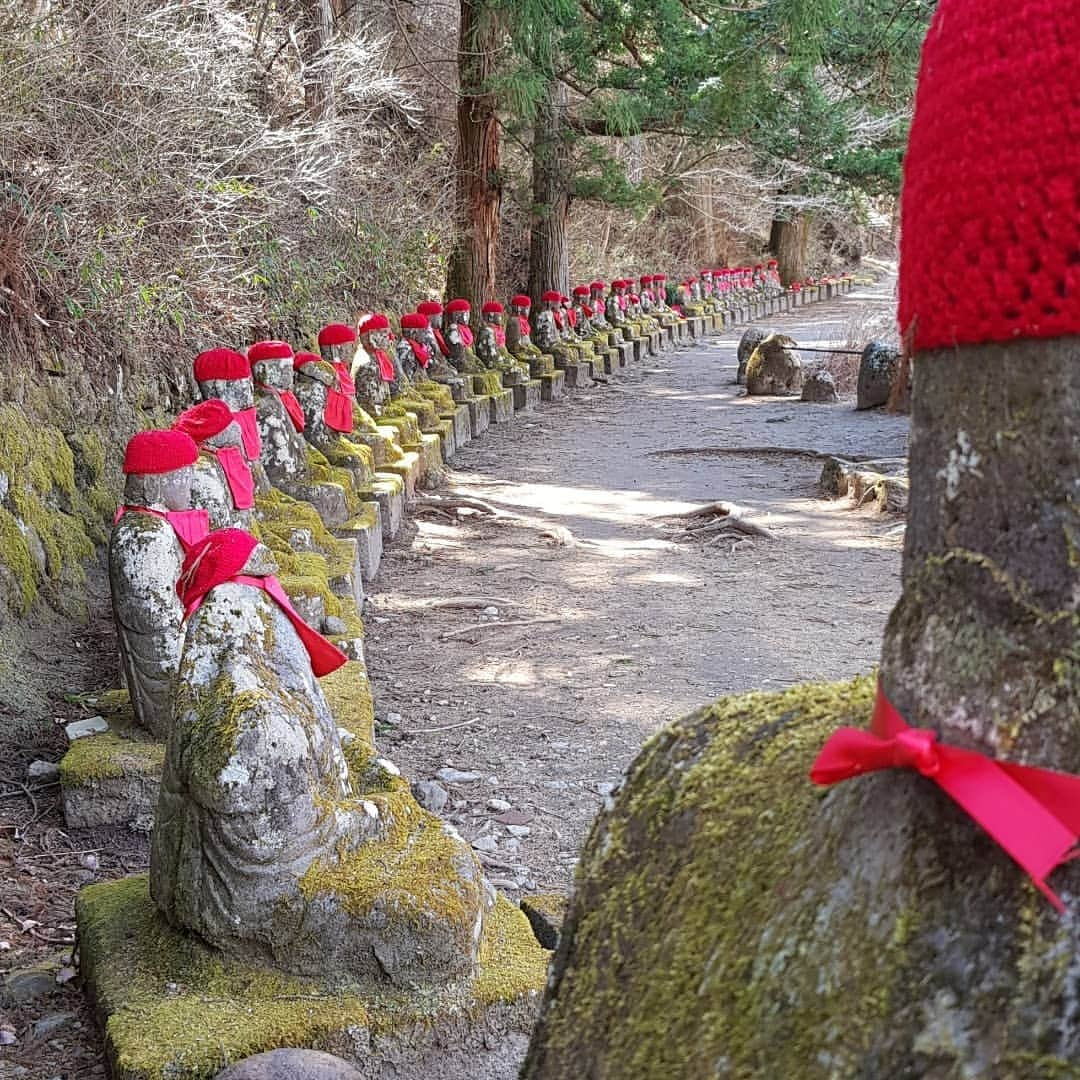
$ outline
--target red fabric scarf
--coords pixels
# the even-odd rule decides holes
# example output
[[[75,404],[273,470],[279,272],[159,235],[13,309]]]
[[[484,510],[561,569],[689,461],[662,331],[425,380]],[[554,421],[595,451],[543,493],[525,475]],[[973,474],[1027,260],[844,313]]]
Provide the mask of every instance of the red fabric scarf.
[[[233,418],[241,428],[242,438],[245,454],[248,460],[259,460],[261,453],[261,438],[257,424],[257,410],[254,406],[240,412],[233,412]]]
[[[564,325],[562,314],[557,311],[552,312],[555,324],[557,328],[561,330]]]
[[[577,311],[572,308],[567,311],[567,316],[569,323],[572,328],[576,328],[578,318]]]
[[[1080,777],[994,759],[977,752],[939,743],[934,731],[910,727],[886,696],[879,681],[870,730],[842,728],[828,738],[809,774],[815,784],[829,785],[869,772],[893,768],[911,768],[934,782],[968,814],[1030,875],[1035,885],[1060,912],[1065,907],[1044,881],[1054,869],[1077,855],[1076,847],[1080,828]]]
[[[201,509],[165,512],[149,507],[125,504],[119,507],[113,519],[114,527],[126,512],[142,513],[158,517],[168,522],[171,526],[185,554],[206,537],[210,533],[208,511]]]
[[[431,352],[429,348],[418,341],[411,339],[406,339],[417,361],[422,368],[427,368],[431,359]]]
[[[225,476],[232,498],[234,506],[237,510],[245,510],[254,507],[254,480],[249,466],[243,452],[238,447],[224,447],[216,448],[204,443],[200,448],[215,456]]]
[[[506,331],[504,327],[493,325],[491,327],[497,344],[500,348],[504,348],[506,345]]]
[[[375,349],[375,355],[379,367],[381,379],[385,382],[393,382],[396,376],[395,369],[392,361],[386,352],[380,349]]]
[[[593,307],[587,304],[583,303],[582,305],[582,309],[587,317],[590,318],[594,317],[595,312]]]
[[[292,391],[283,391],[264,383],[255,383],[256,387],[277,396],[287,412],[296,432],[303,432],[305,425],[305,418],[299,402]]]
[[[440,329],[436,327],[431,327],[435,339],[438,347],[442,355],[447,358],[451,355],[444,337]]]
[[[474,344],[474,337],[472,329],[464,324],[457,324],[457,326],[463,346],[470,347]]]
[[[531,329],[528,317],[519,314],[517,317],[521,336],[525,338],[531,338]]]

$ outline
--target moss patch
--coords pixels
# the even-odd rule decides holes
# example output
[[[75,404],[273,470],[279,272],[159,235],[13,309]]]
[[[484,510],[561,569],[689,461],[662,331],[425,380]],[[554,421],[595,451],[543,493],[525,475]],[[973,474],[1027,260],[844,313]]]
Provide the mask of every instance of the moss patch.
[[[124,738],[111,731],[96,736],[83,738],[75,741],[60,762],[60,779],[64,787],[84,786],[95,781],[134,776],[160,777],[163,768],[165,753],[165,743]]]
[[[125,1080],[209,1080],[226,1064],[277,1047],[324,1047],[351,1028],[391,1037],[400,1031],[406,1051],[423,1031],[437,1028],[443,1016],[459,1026],[461,1015],[480,1017],[488,1004],[519,1004],[540,992],[547,955],[534,944],[525,918],[503,899],[491,915],[481,943],[481,970],[475,984],[448,985],[435,994],[415,995],[355,989],[337,992],[315,981],[284,976],[267,969],[228,960],[164,924],[150,899],[146,874],[84,888],[76,901],[83,971],[88,988],[105,1020],[106,1037],[117,1075]]]
[[[350,770],[365,768],[375,752],[374,739],[374,709],[371,689],[364,665],[358,661],[351,661],[332,673],[321,678],[320,685],[329,705],[337,726],[349,732],[354,738],[342,747]]]

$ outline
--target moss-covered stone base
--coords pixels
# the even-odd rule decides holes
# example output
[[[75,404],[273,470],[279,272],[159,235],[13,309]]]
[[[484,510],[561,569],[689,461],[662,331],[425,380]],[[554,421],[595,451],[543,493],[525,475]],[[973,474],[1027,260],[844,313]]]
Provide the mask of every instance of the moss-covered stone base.
[[[332,987],[226,959],[164,923],[149,896],[147,876],[141,875],[84,888],[77,900],[81,966],[86,988],[104,1024],[107,1048],[116,1080],[208,1080],[227,1064],[278,1047],[314,1048],[334,1053],[353,1063],[365,1077],[415,1078],[438,1075],[441,1080],[462,1080],[482,1073],[484,1056],[497,1053],[502,1040],[530,1030],[550,955],[537,945],[525,916],[502,897],[486,920],[477,976],[424,993],[376,992],[358,987]],[[463,1072],[444,1067],[461,1049],[470,1049]]]
[[[609,811],[599,818],[583,851],[573,900],[555,959],[551,984],[523,1078],[553,1080],[574,1076],[669,1080],[773,1080],[1043,1080],[1080,1076],[1080,1028],[1075,1002],[1080,973],[1080,929],[1076,916],[1080,868],[1059,869],[1051,881],[1069,905],[1061,918],[1015,864],[929,780],[899,769],[820,789],[806,775],[821,745],[837,727],[868,725],[875,681],[866,677],[847,684],[802,686],[783,693],[734,695],[675,723],[646,744]]]

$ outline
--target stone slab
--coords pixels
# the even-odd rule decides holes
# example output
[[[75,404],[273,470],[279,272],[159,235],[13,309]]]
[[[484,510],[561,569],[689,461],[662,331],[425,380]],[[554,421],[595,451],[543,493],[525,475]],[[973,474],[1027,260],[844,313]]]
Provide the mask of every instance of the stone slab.
[[[421,469],[420,455],[418,449],[414,450],[405,450],[401,459],[378,466],[377,470],[398,475],[402,480],[406,497],[411,498],[415,492]]]
[[[341,538],[352,539],[357,543],[358,562],[363,581],[371,581],[377,573],[381,560],[383,544],[383,530],[381,518],[381,509],[377,501],[371,501],[365,507],[362,513],[352,518],[340,529],[334,532]]]
[[[630,341],[623,341],[618,344],[619,363],[621,368],[628,367],[633,358],[633,343]]]
[[[149,833],[152,827],[165,751],[164,743],[151,741],[134,728],[130,737],[114,732],[79,741],[71,747],[60,763],[61,794],[65,820],[69,828],[93,828],[107,826],[127,826],[136,831]]]
[[[404,522],[405,508],[405,491],[400,477],[393,473],[384,473],[377,469],[375,483],[373,484],[372,495],[379,505],[384,545],[390,542],[398,535]]]
[[[492,421],[493,412],[490,398],[486,396],[475,396],[468,399],[467,404],[471,429],[472,438],[478,438],[487,431]]]
[[[331,591],[335,596],[352,600],[358,607],[362,606],[365,594],[363,584],[363,565],[357,538],[348,536],[344,531],[347,522],[333,527],[332,531],[341,540],[343,549],[348,552],[347,571],[329,575],[329,584]]]
[[[423,432],[421,436],[420,453],[420,474],[418,480],[418,486],[423,489],[431,489],[437,487],[445,477],[445,467],[443,449],[443,433],[429,432]]]
[[[526,383],[517,385],[512,388],[513,396],[513,403],[515,412],[535,409],[539,405],[541,398],[541,384],[539,380],[530,380]]]
[[[437,425],[428,432],[436,434],[440,437],[441,443],[440,450],[444,462],[449,462],[456,453],[457,447],[453,417],[440,417]]]
[[[491,395],[489,399],[490,407],[490,421],[494,424],[508,423],[513,419],[514,411],[514,393],[510,390],[503,390],[497,394]]]
[[[540,377],[541,389],[541,401],[555,401],[563,399],[566,377],[565,372],[560,369],[550,373],[545,374]]]
[[[513,1077],[538,1010],[550,954],[539,945],[524,914],[501,895],[485,918],[477,975],[421,992],[356,985],[342,987],[290,976],[221,956],[164,923],[150,898],[147,875],[137,875],[83,888],[76,901],[81,972],[86,990],[100,1020],[114,1076],[123,1080],[210,1080],[224,1067],[252,1055],[286,1047],[333,1053],[356,1067],[365,1080],[475,1080],[479,1077]]]
[[[571,361],[562,369],[565,380],[565,386],[579,388],[588,386],[592,383],[591,372],[591,365],[586,361]]]
[[[470,442],[473,437],[470,410],[467,404],[458,404],[450,418],[453,424],[455,443],[458,450]]]

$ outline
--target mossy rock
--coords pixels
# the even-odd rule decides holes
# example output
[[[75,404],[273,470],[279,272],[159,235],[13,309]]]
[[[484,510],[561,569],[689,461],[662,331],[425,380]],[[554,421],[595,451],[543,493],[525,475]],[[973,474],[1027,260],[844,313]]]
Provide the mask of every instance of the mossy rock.
[[[962,1080],[1039,1080],[1080,1076],[1080,1027],[1074,1018],[1080,932],[1074,916],[1060,918],[1011,860],[930,781],[906,770],[881,773],[822,790],[806,776],[819,748],[838,726],[867,726],[875,682],[866,677],[847,684],[802,686],[783,693],[731,696],[672,725],[646,744],[609,812],[598,820],[582,854],[574,897],[554,963],[551,984],[522,1078],[533,1080],[583,1076],[645,1080],[800,1077],[816,1080]],[[1066,867],[1052,882],[1069,900],[1077,895],[1080,874]]]
[[[128,738],[111,731],[74,741],[60,762],[61,795],[66,824],[71,828],[93,828],[105,826],[128,826],[137,831],[148,832],[152,825],[165,755],[165,743],[142,738]]]
[[[537,945],[524,915],[501,896],[485,921],[475,978],[453,981],[426,993],[333,986],[228,959],[164,923],[150,898],[146,874],[86,887],[76,900],[82,974],[88,992],[103,1021],[108,1052],[116,1080],[210,1080],[221,1068],[252,1055],[286,1046],[332,1052],[358,1066],[366,1077],[386,1074],[372,1070],[385,1058],[405,1077],[438,1075],[444,1080],[468,1080],[469,1070],[514,1032],[518,1039],[532,1025],[549,955]],[[439,1067],[467,1049],[461,1069]]]
[[[746,385],[748,395],[762,395],[777,396],[800,393],[803,385],[803,369],[799,359],[792,350],[797,343],[786,335],[774,333],[761,342],[752,353],[746,367]]]
[[[745,384],[747,367],[750,357],[759,344],[776,331],[758,326],[751,326],[746,329],[741,337],[737,347],[738,372],[736,381],[740,384]]]

